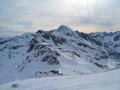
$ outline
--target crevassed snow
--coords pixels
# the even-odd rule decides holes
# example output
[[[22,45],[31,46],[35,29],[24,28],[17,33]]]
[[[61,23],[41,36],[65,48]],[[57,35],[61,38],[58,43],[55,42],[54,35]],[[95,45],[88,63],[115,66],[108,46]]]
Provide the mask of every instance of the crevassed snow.
[[[69,76],[53,77],[48,77],[32,79],[29,79],[21,81],[16,81],[8,84],[2,85],[0,86],[0,90],[120,90],[120,77],[119,79],[120,73],[120,69],[115,69],[117,70],[113,70],[108,72],[99,73],[97,74],[81,75],[83,76],[77,75]],[[15,84],[17,87],[12,86]]]

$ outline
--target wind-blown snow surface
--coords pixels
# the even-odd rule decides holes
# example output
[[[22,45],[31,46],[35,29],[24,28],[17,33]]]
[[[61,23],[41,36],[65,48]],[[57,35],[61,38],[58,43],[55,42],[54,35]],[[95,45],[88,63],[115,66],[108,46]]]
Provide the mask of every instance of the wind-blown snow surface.
[[[51,31],[44,31],[40,30],[35,33],[26,33],[20,36],[18,36],[10,38],[0,38],[0,84],[2,84],[10,82],[17,80],[21,80],[31,78],[37,78],[53,76],[57,76],[78,75],[83,75],[96,73],[106,71],[120,67],[120,32],[108,33],[93,33],[87,34],[75,31],[64,25],[61,25],[59,28]]]
[[[0,90],[120,90],[120,69],[115,69],[117,70],[107,71],[109,72],[104,72],[96,74],[82,75],[65,76],[55,77],[47,77],[41,78],[31,79],[20,81],[16,81],[8,84],[2,85],[0,86]]]

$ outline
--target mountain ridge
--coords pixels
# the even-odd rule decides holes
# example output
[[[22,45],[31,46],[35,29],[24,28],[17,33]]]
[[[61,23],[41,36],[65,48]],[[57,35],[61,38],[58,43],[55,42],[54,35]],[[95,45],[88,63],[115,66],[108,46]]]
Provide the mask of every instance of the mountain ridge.
[[[120,67],[120,39],[119,32],[111,33],[90,33],[88,34],[76,31],[74,31],[68,27],[64,25],[61,25],[61,26],[54,30],[50,31],[45,31],[39,30],[35,33],[26,33],[20,36],[18,36],[10,38],[4,38],[0,39],[0,69],[1,67],[0,74],[0,84],[4,83],[18,79],[33,78],[37,77],[56,76],[66,75],[77,74],[81,75],[88,74],[96,73],[100,72],[107,71]]]

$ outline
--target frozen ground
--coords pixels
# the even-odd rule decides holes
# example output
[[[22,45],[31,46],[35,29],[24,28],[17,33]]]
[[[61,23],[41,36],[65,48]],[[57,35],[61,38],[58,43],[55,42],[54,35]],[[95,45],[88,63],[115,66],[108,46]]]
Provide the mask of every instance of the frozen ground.
[[[116,70],[94,74],[82,75],[65,76],[52,77],[48,77],[40,78],[30,79],[15,81],[11,83],[5,84],[0,86],[0,90],[120,90],[120,69],[116,69]]]

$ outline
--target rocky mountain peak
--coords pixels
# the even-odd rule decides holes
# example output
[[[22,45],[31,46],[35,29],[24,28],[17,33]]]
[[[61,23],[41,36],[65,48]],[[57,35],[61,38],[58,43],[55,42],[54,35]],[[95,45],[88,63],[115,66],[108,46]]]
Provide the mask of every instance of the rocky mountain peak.
[[[60,25],[57,30],[60,31],[65,32],[69,32],[74,31],[72,29],[65,25]]]

